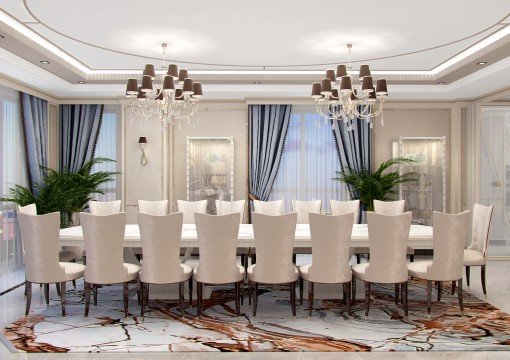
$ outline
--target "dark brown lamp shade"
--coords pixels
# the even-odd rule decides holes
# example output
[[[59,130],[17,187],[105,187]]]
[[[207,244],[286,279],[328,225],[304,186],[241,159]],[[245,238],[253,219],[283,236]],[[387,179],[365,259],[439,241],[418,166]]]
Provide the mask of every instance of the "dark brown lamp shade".
[[[183,93],[185,94],[189,94],[193,93],[193,80],[189,78],[185,78],[184,80],[183,89]]]
[[[182,89],[176,89],[175,92],[175,99],[178,100],[182,100],[182,96],[183,94]]]
[[[351,93],[352,91],[352,86],[351,77],[349,76],[343,76],[341,79],[340,90],[345,93]]]
[[[350,96],[350,100],[355,101],[357,100],[357,98],[355,94],[354,93],[353,91]]]
[[[156,96],[156,100],[164,101],[163,100],[163,91],[160,91],[157,97]]]
[[[151,92],[152,90],[152,80],[150,75],[144,75],[142,79],[142,87],[141,85],[142,92]]]
[[[378,94],[383,95],[387,95],[388,93],[387,88],[387,84],[385,79],[379,79],[378,81],[377,79],[376,92]]]
[[[178,78],[179,74],[178,72],[178,68],[176,64],[170,64],[168,68],[167,75],[173,76],[174,78]]]
[[[202,88],[202,84],[199,82],[194,82],[193,85],[193,96],[196,97],[201,97],[203,95]]]
[[[326,78],[330,80],[331,82],[335,82],[336,80],[335,71],[331,69],[330,69],[326,71]]]
[[[180,69],[182,70],[179,70],[178,82],[181,83],[183,83],[186,78],[188,78],[188,71],[184,69]]]
[[[325,95],[326,94],[331,94],[332,89],[331,82],[328,78],[326,78],[322,80],[321,89],[321,94]]]
[[[376,94],[375,89],[374,87],[370,93],[369,92],[368,100],[371,102],[375,102],[376,100]]]
[[[338,100],[339,98],[339,93],[337,89],[335,88],[336,89],[332,89],[332,97],[334,100]]]
[[[374,87],[373,86],[373,81],[371,76],[365,76],[364,78],[363,76],[362,87],[362,91],[368,93],[368,92],[372,92]]]
[[[312,86],[312,92],[311,94],[312,98],[320,98],[322,97],[321,92],[321,84],[318,82],[314,82]]]
[[[139,139],[138,143],[141,144],[147,144],[147,140],[146,137],[139,137]]]
[[[345,65],[339,65],[337,66],[336,77],[339,81],[342,77],[347,76],[347,70]]]
[[[147,75],[151,77],[153,80],[155,77],[155,72],[154,65],[150,64],[146,64],[144,69],[143,74],[144,76]]]
[[[163,90],[168,93],[174,91],[175,87],[174,86],[174,80],[173,76],[169,75],[166,75],[163,80]]]
[[[359,76],[360,80],[364,78],[366,76],[371,76],[371,71],[370,73],[369,65],[361,65],[360,67]]]
[[[137,95],[138,93],[138,87],[137,80],[133,78],[131,79],[129,79],[127,83],[126,92],[127,95]]]

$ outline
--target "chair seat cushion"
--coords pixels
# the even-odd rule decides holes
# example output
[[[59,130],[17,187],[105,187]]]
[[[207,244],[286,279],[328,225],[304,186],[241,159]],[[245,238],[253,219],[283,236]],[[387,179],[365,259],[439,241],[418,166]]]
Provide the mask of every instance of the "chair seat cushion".
[[[59,262],[60,267],[64,268],[65,274],[65,281],[69,281],[74,280],[80,278],[84,276],[85,266],[81,264],[69,262]]]
[[[347,282],[351,281],[352,277],[352,273],[343,271],[343,273],[339,268],[336,272],[333,268],[328,274],[324,274],[319,277],[314,276],[310,277],[310,269],[312,264],[307,264],[299,267],[299,271],[301,276],[304,280],[314,282],[328,284],[338,284]]]
[[[485,258],[484,258],[483,254],[475,250],[464,249],[464,258],[463,262],[464,266],[481,266],[486,264]]]
[[[415,277],[422,279],[428,279],[427,275],[428,271],[428,266],[433,262],[429,260],[430,261],[418,261],[412,262],[407,264],[408,272],[409,275]]]
[[[59,251],[59,261],[62,262],[70,262],[74,260],[76,260],[76,255],[73,251],[69,250],[61,250],[63,251]]]
[[[192,276],[193,268],[186,264],[180,264],[180,271],[177,273],[172,272],[172,273],[157,274],[154,277],[154,270],[153,274],[147,273],[144,270],[143,264],[140,272],[139,276],[141,282],[153,284],[166,284],[179,283],[188,280]]]
[[[299,271],[297,267],[293,266],[294,272],[285,277],[286,276],[276,276],[273,278],[261,278],[255,274],[256,264],[254,264],[248,267],[248,279],[252,281],[267,284],[282,284],[289,283],[297,281],[299,275]]]
[[[219,276],[216,278],[209,275],[211,274],[202,274],[200,270],[200,266],[193,270],[194,277],[197,282],[208,284],[227,284],[232,283],[239,282],[244,280],[245,271],[244,267],[240,265],[236,265],[237,269],[236,275],[235,273],[233,277],[227,277],[229,276],[223,277]]]
[[[361,264],[357,264],[352,267],[352,272],[356,278],[357,278],[364,281],[366,280],[366,270],[368,267],[369,263],[359,263]]]
[[[135,264],[127,263],[123,263],[125,269],[126,267],[127,271],[127,277],[126,281],[131,281],[137,278],[141,267]]]

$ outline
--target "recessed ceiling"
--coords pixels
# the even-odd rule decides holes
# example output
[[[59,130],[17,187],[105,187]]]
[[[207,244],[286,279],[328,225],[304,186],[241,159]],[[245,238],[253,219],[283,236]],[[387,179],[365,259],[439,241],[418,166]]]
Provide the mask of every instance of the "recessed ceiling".
[[[184,2],[156,1],[89,0],[85,1],[68,0],[24,1],[0,0],[4,18],[0,31],[7,39],[0,39],[3,48],[71,84],[86,80],[88,85],[122,83],[149,62],[161,65],[161,43],[168,43],[166,59],[193,71],[206,84],[253,84],[254,80],[274,84],[306,84],[320,77],[323,70],[347,61],[346,43],[353,43],[352,61],[354,70],[362,63],[368,63],[375,72],[384,74],[396,84],[432,85],[444,80],[448,85],[477,71],[488,68],[506,57],[506,52],[497,50],[510,43],[510,0],[492,0],[467,4],[465,0],[430,0],[411,3],[407,0],[393,0],[373,2],[331,1],[321,0],[302,2],[287,0],[225,0]],[[486,66],[476,65],[481,60],[489,62]],[[52,63],[44,65],[39,62],[47,59]]]

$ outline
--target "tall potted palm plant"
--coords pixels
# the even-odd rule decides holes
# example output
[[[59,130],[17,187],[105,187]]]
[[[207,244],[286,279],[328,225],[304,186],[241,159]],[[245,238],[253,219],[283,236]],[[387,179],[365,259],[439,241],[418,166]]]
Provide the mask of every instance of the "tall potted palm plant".
[[[401,174],[398,170],[388,171],[392,167],[396,165],[412,164],[416,161],[403,157],[396,157],[382,163],[374,173],[364,169],[358,170],[350,168],[343,172],[337,172],[337,176],[332,180],[340,181],[348,185],[351,191],[352,200],[359,199],[367,211],[374,211],[373,200],[390,200],[392,196],[397,195],[397,185],[416,181],[416,172],[409,172]]]

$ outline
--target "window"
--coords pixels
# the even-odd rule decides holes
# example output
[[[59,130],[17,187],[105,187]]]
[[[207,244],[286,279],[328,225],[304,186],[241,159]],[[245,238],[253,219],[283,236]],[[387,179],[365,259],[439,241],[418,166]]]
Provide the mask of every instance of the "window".
[[[291,211],[292,207],[291,203],[293,199],[307,201],[321,198],[323,210],[329,210],[329,199],[348,200],[349,196],[346,186],[340,182],[332,180],[340,169],[339,160],[331,126],[324,123],[324,119],[311,106],[295,105],[292,108],[289,127],[278,174],[271,193],[270,200],[284,199],[286,211]]]
[[[98,158],[99,157],[108,158],[117,161],[119,160],[117,155],[118,151],[117,136],[118,120],[120,120],[120,106],[114,105],[104,105],[102,121],[94,157]],[[105,193],[104,195],[98,194],[95,195],[95,199],[99,201],[111,201],[117,199],[117,179],[115,179],[101,186],[101,188]],[[116,171],[119,165],[118,162],[108,162],[93,166],[93,171]]]

